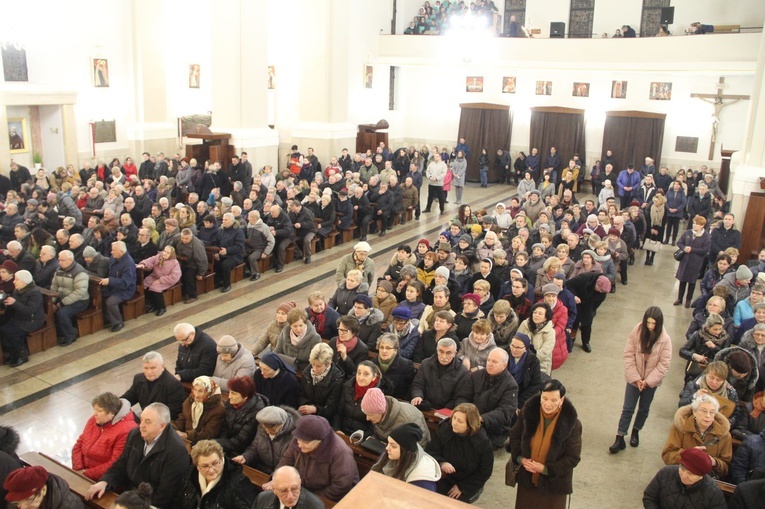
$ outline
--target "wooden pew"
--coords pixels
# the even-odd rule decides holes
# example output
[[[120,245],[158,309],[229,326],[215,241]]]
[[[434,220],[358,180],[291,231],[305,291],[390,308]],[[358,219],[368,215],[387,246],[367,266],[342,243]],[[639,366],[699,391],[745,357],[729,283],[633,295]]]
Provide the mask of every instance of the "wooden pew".
[[[75,315],[76,319],[79,336],[82,337],[92,333],[98,332],[104,328],[103,306],[101,288],[100,282],[101,278],[95,275],[89,274],[89,288],[90,304],[87,309]]]
[[[262,491],[262,485],[270,481],[271,480],[269,475],[263,472],[243,464],[242,468],[243,474],[257,487],[259,491]],[[327,509],[334,507],[336,503],[319,495],[319,497]]]
[[[85,495],[90,487],[94,482],[83,475],[58,462],[58,461],[42,453],[36,452],[27,452],[21,456],[22,461],[31,466],[43,466],[48,472],[63,478],[68,484],[71,492],[76,495],[84,501],[86,507],[110,509],[114,508],[114,502],[117,496],[114,492],[106,491],[100,499],[94,499],[90,501],[85,501]]]
[[[135,319],[145,314],[145,290],[143,285],[144,275],[143,270],[136,270],[136,291],[133,297],[120,305],[122,312],[124,321]]]
[[[716,485],[720,488],[724,495],[726,499],[730,498],[734,492],[737,485],[726,482],[719,480],[715,480]]]
[[[359,472],[359,476],[363,477],[367,474],[378,459],[378,456],[371,452],[361,447],[350,442],[350,437],[338,431],[336,433],[351,449],[353,451]]]
[[[741,25],[720,25],[714,24],[714,32],[711,34],[722,33],[741,33]]]
[[[52,299],[58,296],[58,294],[47,289],[43,288],[39,288],[43,296],[45,317],[43,326],[39,329],[27,334],[27,341],[29,353],[32,354],[42,352],[57,345],[57,336],[55,324],[55,308]]]

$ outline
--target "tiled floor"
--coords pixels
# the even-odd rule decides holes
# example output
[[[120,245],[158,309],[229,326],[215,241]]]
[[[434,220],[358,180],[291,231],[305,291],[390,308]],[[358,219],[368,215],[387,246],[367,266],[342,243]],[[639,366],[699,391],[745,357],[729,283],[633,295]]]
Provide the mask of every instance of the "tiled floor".
[[[329,297],[334,290],[334,271],[338,257],[350,252],[351,243],[314,256],[311,266],[294,261],[279,275],[270,270],[258,282],[240,281],[229,294],[214,293],[205,295],[193,304],[172,306],[161,320],[149,314],[131,322],[118,334],[105,331],[81,339],[66,349],[58,347],[32,357],[20,370],[0,366],[0,422],[17,427],[22,436],[20,451],[37,450],[65,459],[91,411],[90,400],[104,390],[120,394],[129,386],[133,374],[141,370],[140,356],[151,348],[164,354],[168,366],[173,367],[177,349],[172,338],[172,326],[183,320],[201,326],[215,338],[229,333],[241,341],[256,337],[273,317],[278,303],[292,299],[305,306],[308,291],[319,289]],[[570,399],[577,408],[584,427],[584,447],[581,464],[575,469],[572,508],[640,508],[643,488],[662,465],[660,453],[675,410],[682,379],[682,362],[676,357],[664,387],[658,391],[639,447],[611,456],[606,451],[613,440],[624,393],[622,353],[626,336],[649,305],[659,305],[665,311],[665,325],[678,351],[691,313],[683,308],[672,307],[676,285],[670,247],[658,255],[654,267],[643,266],[640,259],[630,270],[630,284],[608,297],[595,322],[592,354],[586,354],[577,346],[564,366],[553,374],[567,385]],[[435,239],[443,224],[456,214],[457,204],[450,203],[447,215],[423,214],[420,221],[395,228],[385,237],[369,236],[378,273],[383,273],[393,251],[403,241],[413,246],[420,237]],[[508,455],[503,451],[496,453],[494,473],[477,507],[506,507],[514,500],[514,491],[504,486],[504,467]],[[464,200],[476,209],[507,200],[515,188],[497,185],[486,189],[468,186]]]

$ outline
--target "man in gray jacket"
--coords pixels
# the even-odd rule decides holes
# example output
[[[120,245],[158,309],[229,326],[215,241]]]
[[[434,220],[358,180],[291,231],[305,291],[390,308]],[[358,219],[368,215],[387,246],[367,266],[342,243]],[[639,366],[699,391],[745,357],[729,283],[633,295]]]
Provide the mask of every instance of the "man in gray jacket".
[[[426,208],[423,212],[430,212],[432,202],[436,199],[438,200],[441,214],[445,214],[445,193],[443,190],[444,181],[448,169],[446,164],[442,160],[440,154],[434,154],[433,159],[428,165],[425,175],[428,180],[428,196]]]
[[[176,245],[176,256],[180,262],[182,274],[181,278],[182,286],[182,291],[186,298],[183,302],[187,304],[197,300],[197,280],[202,280],[208,269],[208,260],[205,247],[202,241],[195,237],[190,229],[184,228],[180,235],[180,240]]]
[[[260,273],[258,270],[258,260],[262,258],[268,258],[272,253],[275,246],[275,239],[268,226],[262,220],[260,214],[257,210],[251,210],[247,216],[247,227],[245,231],[245,245],[247,261],[251,273],[250,281],[255,281],[260,278]]]
[[[58,342],[62,346],[67,346],[75,342],[78,336],[77,330],[73,325],[73,319],[75,315],[87,309],[90,301],[89,288],[89,277],[87,272],[82,266],[75,262],[73,253],[67,249],[58,254],[59,268],[54,275],[51,285],[51,291],[58,293],[55,302],[55,318]]]

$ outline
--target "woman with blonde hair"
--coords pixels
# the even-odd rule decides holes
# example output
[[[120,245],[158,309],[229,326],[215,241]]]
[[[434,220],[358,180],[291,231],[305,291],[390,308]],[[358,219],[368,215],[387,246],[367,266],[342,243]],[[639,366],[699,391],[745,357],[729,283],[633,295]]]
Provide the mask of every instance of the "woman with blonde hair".
[[[653,197],[652,206],[648,208],[648,217],[645,218],[647,225],[645,239],[657,242],[661,245],[664,235],[664,233],[668,218],[668,210],[666,206],[667,199],[662,194],[658,194]],[[645,265],[653,265],[654,259],[657,251],[652,251],[646,248],[646,256]]]

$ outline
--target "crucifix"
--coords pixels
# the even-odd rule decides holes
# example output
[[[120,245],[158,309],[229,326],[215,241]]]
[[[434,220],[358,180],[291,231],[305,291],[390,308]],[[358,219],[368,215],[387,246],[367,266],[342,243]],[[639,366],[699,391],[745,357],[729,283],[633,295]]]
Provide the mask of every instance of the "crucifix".
[[[712,116],[712,135],[710,145],[708,160],[713,160],[714,155],[714,151],[720,119],[720,114],[723,108],[741,101],[750,99],[750,95],[726,95],[722,93],[725,86],[725,78],[721,76],[717,85],[718,92],[714,94],[691,93],[691,97],[696,98],[713,105],[714,109]],[[723,102],[727,99],[731,100],[731,102]]]

